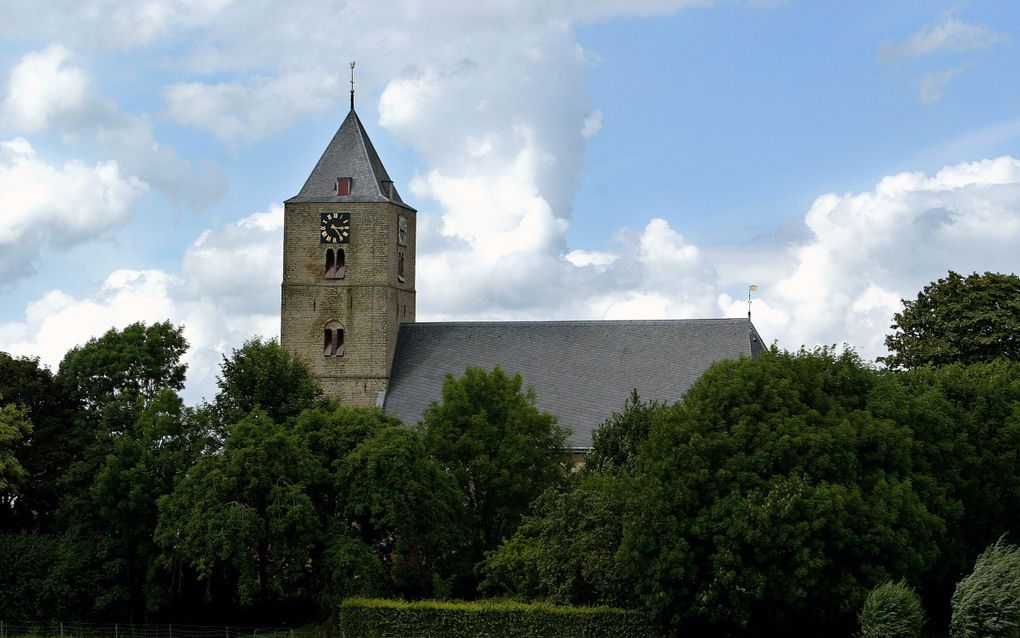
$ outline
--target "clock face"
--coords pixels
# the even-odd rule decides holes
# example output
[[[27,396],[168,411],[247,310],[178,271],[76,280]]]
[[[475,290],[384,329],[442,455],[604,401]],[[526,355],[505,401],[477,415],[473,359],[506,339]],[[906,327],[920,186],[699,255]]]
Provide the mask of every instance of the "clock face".
[[[350,212],[320,212],[320,243],[329,243],[333,244],[342,243],[348,243],[350,236]]]

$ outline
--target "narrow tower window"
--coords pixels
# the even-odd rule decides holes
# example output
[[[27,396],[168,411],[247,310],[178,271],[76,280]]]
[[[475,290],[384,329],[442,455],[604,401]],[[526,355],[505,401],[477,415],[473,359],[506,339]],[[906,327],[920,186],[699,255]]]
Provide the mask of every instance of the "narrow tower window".
[[[398,281],[402,283],[405,282],[405,270],[404,266],[405,262],[404,251],[398,251]]]
[[[323,357],[340,357],[344,356],[345,349],[344,348],[345,332],[337,321],[330,321],[324,329],[323,336]]]
[[[340,248],[334,249],[330,248],[325,251],[325,272],[324,277],[327,279],[344,279],[346,270],[345,255],[344,249]]]
[[[332,279],[335,271],[335,252],[331,247],[325,251],[325,268],[324,275],[326,279]]]
[[[336,251],[336,255],[334,277],[336,279],[344,279],[346,271],[346,265],[345,250],[339,247]]]
[[[336,183],[336,193],[340,196],[349,196],[351,193],[353,177],[338,177]]]

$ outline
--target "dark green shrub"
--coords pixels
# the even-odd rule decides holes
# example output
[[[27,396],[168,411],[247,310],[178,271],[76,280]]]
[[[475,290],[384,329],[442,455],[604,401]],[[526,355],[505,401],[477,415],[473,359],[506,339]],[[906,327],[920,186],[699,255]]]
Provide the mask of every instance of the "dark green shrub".
[[[924,613],[919,599],[916,593],[902,581],[895,583],[890,581],[876,587],[867,596],[860,616],[861,638],[916,638],[920,636],[921,627],[924,621]]]
[[[339,623],[342,636],[346,638],[378,638],[410,636],[425,638],[474,638],[478,636],[493,638],[598,638],[635,638],[657,635],[639,612],[606,607],[569,607],[540,604],[486,601],[474,602],[449,602],[431,601],[409,602],[374,599],[348,599],[342,603]]]
[[[1000,538],[977,559],[972,573],[959,582],[952,599],[952,620],[951,635],[955,638],[1020,638],[1020,551],[1017,547],[1007,544]]]

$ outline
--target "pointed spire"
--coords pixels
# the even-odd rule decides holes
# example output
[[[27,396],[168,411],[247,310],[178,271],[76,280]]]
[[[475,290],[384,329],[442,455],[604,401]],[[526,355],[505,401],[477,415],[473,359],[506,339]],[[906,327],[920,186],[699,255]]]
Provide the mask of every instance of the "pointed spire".
[[[287,201],[296,203],[305,202],[390,202],[406,207],[381,161],[356,113],[352,108],[313,169],[298,195]],[[348,195],[339,195],[337,181],[342,178],[351,178]]]

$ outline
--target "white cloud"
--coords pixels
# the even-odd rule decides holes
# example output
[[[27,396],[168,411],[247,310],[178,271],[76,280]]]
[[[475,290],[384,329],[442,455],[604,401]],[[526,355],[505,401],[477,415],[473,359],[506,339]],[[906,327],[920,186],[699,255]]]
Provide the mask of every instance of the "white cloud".
[[[865,356],[874,357],[885,353],[882,343],[901,298],[912,298],[924,285],[946,274],[947,270],[1014,272],[1020,270],[1020,256],[1015,248],[1020,244],[1020,162],[1010,156],[949,166],[930,177],[920,173],[903,173],[883,178],[872,191],[855,194],[826,194],[816,199],[805,219],[813,239],[793,249],[797,264],[791,273],[762,287],[761,297],[772,307],[781,309],[790,319],[774,336],[785,346],[848,342],[857,346]]]
[[[608,252],[578,249],[574,249],[565,255],[565,259],[573,265],[580,268],[588,266],[595,266],[597,267],[610,265],[619,259],[619,256]]]
[[[87,99],[89,79],[83,70],[69,65],[70,52],[61,45],[52,45],[42,51],[26,55],[12,70],[6,95],[0,107],[0,122],[24,132],[36,132],[48,127],[53,120],[73,113],[80,109]]]
[[[221,141],[233,143],[241,141],[251,143],[285,129],[301,117],[326,111],[333,106],[342,88],[335,73],[321,70],[301,70],[282,74],[276,77],[257,77],[244,84],[230,83],[207,84],[198,82],[178,83],[166,88],[167,113],[177,122],[209,133]]]
[[[964,69],[960,66],[927,73],[920,79],[919,84],[920,99],[925,104],[933,104],[941,100],[945,88],[949,81]]]
[[[592,137],[600,131],[602,127],[603,113],[600,109],[593,112],[584,120],[581,133],[584,139],[588,139]]]
[[[952,51],[959,52],[984,49],[1008,41],[1008,36],[985,25],[965,22],[957,19],[950,13],[944,13],[937,23],[927,25],[912,35],[904,42],[884,45],[881,50],[883,58],[888,59],[929,54],[941,51]]]
[[[218,231],[206,230],[187,248],[181,262],[180,275],[183,281],[181,295],[190,300],[214,302],[226,311],[234,314],[255,313],[264,314],[278,312],[279,302],[279,282],[282,271],[282,246],[283,206],[275,204],[267,212],[257,213],[230,224]]]
[[[78,294],[54,289],[27,305],[23,319],[0,325],[0,351],[40,357],[43,363],[55,368],[67,350],[114,327],[121,328],[135,321],[155,322],[166,320],[185,325],[185,336],[191,345],[184,361],[189,365],[187,397],[192,401],[215,394],[214,382],[222,356],[254,335],[276,337],[279,331],[279,283],[281,272],[282,207],[274,204],[267,212],[256,213],[218,230],[205,229],[186,251],[177,274],[158,270],[118,270],[109,275],[99,290]]]
[[[31,144],[22,137],[0,143],[0,193],[4,193],[4,209],[0,219],[0,280],[9,283],[14,276],[25,272],[42,246],[69,246],[89,240],[125,222],[131,215],[138,200],[148,189],[147,184],[133,176],[123,175],[116,161],[106,161],[90,166],[76,160],[67,161],[62,167],[55,167],[37,158]]]
[[[59,131],[70,148],[89,152],[97,150],[106,156],[115,159],[124,170],[137,176],[155,189],[166,193],[174,199],[198,208],[222,196],[227,188],[218,169],[209,162],[197,169],[171,147],[160,144],[155,136],[153,122],[149,116],[123,113],[114,102],[102,98],[93,90],[91,78],[83,68],[70,65],[74,55],[62,45],[52,45],[42,50],[26,54],[12,71],[4,100],[0,107],[0,125],[20,133],[39,133],[51,130]]]

